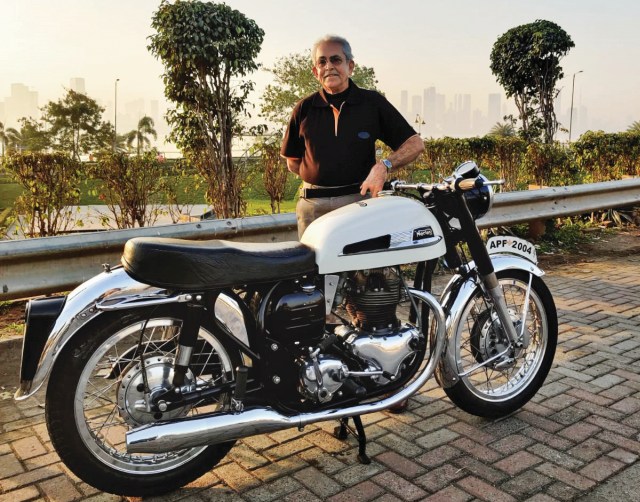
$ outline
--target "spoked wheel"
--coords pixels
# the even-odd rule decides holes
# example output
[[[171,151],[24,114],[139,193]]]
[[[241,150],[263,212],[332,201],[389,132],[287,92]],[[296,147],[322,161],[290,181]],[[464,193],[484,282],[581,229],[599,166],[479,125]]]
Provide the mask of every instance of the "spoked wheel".
[[[530,277],[528,273],[515,270],[509,270],[497,274],[504,293],[509,313],[521,343],[520,347],[511,347],[495,312],[489,308],[479,288],[464,307],[460,322],[450,343],[455,343],[455,356],[457,364],[458,382],[445,390],[450,399],[460,408],[475,415],[491,418],[504,416],[520,408],[533,397],[543,383],[551,367],[557,343],[557,313],[551,294],[542,279],[531,275],[531,288],[527,297]],[[526,320],[522,326],[526,302]]]
[[[228,394],[221,394],[217,398],[164,412],[148,410],[145,404],[145,388],[154,396],[171,386],[178,336],[182,323],[176,310],[166,307],[155,313],[148,309],[102,315],[74,336],[57,359],[49,381],[46,399],[47,424],[52,441],[62,460],[79,477],[93,486],[107,492],[132,496],[145,496],[164,493],[184,485],[200,476],[220,461],[233,446],[234,442],[191,448],[159,454],[131,454],[126,451],[125,433],[132,428],[162,420],[168,420],[219,410],[229,398]],[[200,330],[183,390],[202,389],[234,381],[234,368],[241,362],[237,351],[229,350],[215,335],[215,328],[205,323]]]

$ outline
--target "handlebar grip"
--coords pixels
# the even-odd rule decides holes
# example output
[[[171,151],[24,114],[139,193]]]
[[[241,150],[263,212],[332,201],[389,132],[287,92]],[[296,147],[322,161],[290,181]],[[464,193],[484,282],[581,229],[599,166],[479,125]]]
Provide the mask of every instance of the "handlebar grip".
[[[470,179],[460,179],[456,180],[455,185],[455,190],[466,191],[471,190],[475,188],[479,188],[483,186],[483,180],[480,178],[474,178]]]

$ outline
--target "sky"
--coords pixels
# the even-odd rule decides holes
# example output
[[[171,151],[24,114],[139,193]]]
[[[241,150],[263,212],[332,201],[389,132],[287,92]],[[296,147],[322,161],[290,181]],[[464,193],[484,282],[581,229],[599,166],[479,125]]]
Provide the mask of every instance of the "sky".
[[[489,69],[491,48],[498,37],[512,27],[542,19],[558,23],[572,38],[576,45],[562,61],[566,77],[557,84],[562,90],[564,108],[569,108],[573,73],[583,70],[575,79],[575,103],[588,109],[590,123],[597,128],[612,132],[626,129],[634,120],[640,120],[640,2],[635,0],[323,0],[227,0],[227,4],[255,20],[266,33],[258,61],[269,68],[280,57],[307,50],[315,40],[326,34],[340,34],[350,41],[356,63],[374,68],[379,82],[378,86],[395,105],[399,107],[401,90],[408,90],[410,97],[433,85],[451,101],[454,94],[472,94],[472,107],[486,111],[488,93],[503,92]],[[108,107],[113,103],[116,77],[118,81],[118,104],[138,99],[159,100],[161,111],[166,105],[163,95],[162,66],[147,50],[151,19],[160,2],[156,0],[0,0],[0,101],[9,95],[11,83],[23,83],[39,93],[39,105],[61,98],[72,77],[84,77],[87,93]],[[270,81],[268,73],[261,71],[252,76],[258,87],[252,99],[259,105],[260,90]]]

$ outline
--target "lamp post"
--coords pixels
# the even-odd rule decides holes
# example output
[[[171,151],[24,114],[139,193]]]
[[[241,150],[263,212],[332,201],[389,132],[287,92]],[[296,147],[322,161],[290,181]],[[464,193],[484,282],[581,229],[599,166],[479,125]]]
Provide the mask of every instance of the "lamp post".
[[[118,77],[115,81],[114,86],[114,128],[113,149],[114,154],[116,150],[117,136],[117,92],[119,79]]]
[[[573,74],[572,88],[571,101],[570,117],[569,138],[569,143],[571,142],[572,124],[573,109],[574,99],[575,77],[578,74],[583,72],[583,70],[581,70]]]
[[[422,117],[418,114],[416,114],[416,118],[414,122],[418,127],[418,133],[420,137],[421,135],[421,126],[426,124]]]

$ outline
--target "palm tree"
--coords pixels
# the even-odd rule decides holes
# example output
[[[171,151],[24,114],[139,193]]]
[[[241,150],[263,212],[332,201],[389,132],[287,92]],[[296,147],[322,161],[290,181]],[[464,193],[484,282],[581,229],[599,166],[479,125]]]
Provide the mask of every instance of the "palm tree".
[[[512,124],[507,122],[504,123],[496,122],[497,123],[493,126],[488,134],[489,136],[500,137],[514,137],[516,134],[515,130]]]
[[[636,120],[638,121],[635,121],[628,127],[627,132],[633,133],[640,134],[640,120]]]
[[[23,149],[23,145],[24,139],[20,131],[14,128],[9,128],[5,131],[7,139],[7,148],[9,152],[16,151],[21,152]]]
[[[142,150],[144,150],[145,144],[148,148],[151,143],[148,136],[153,136],[154,140],[157,139],[157,133],[154,127],[154,122],[152,118],[148,116],[144,116],[138,121],[137,130],[133,130],[126,134],[128,148],[129,147],[130,149],[135,141],[137,153],[139,156]]]
[[[8,137],[5,130],[4,125],[1,121],[0,123],[0,138],[1,152],[1,156],[4,157],[5,153],[5,148],[8,144]]]

